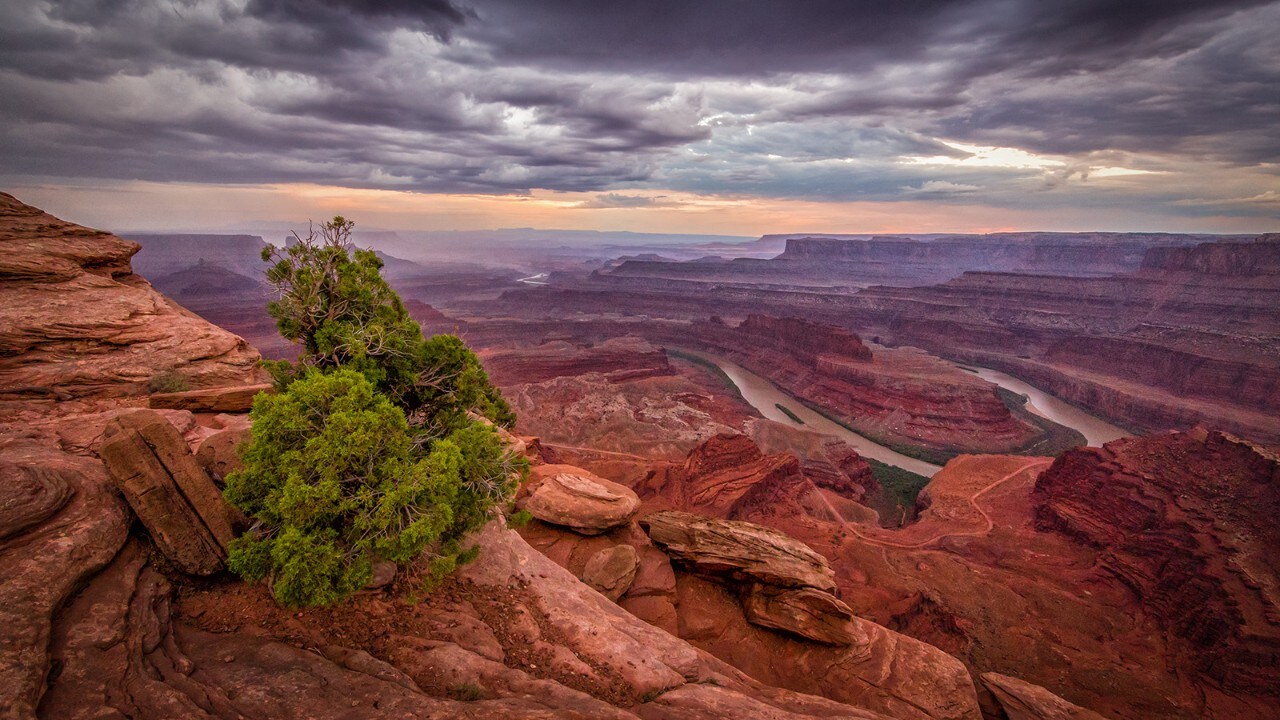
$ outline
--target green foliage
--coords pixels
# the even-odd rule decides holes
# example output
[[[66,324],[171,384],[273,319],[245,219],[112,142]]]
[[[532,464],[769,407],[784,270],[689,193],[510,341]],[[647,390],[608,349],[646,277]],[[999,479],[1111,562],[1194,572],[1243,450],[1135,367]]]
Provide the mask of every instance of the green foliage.
[[[453,686],[450,690],[450,694],[455,700],[467,702],[476,701],[483,699],[484,695],[483,689],[473,683],[464,683]]]
[[[455,336],[424,338],[397,295],[380,276],[381,261],[371,252],[350,247],[351,221],[337,217],[284,249],[269,248],[262,257],[275,261],[267,275],[280,296],[268,306],[282,335],[304,346],[299,362],[266,362],[280,392],[255,398],[251,441],[242,449],[243,469],[228,476],[224,497],[255,520],[254,530],[233,542],[229,559],[231,569],[249,580],[269,578],[278,601],[289,606],[332,604],[368,584],[375,560],[406,564],[429,550],[428,581],[437,583],[475,555],[475,548],[461,551],[460,538],[486,521],[494,505],[506,502],[529,463],[510,454],[496,429],[478,416],[503,426],[513,424],[515,417],[471,351]]]
[[[525,510],[521,509],[513,513],[508,517],[507,524],[508,528],[515,529],[525,527],[533,518],[532,514]]]
[[[190,390],[189,382],[186,377],[175,371],[171,370],[159,374],[151,378],[148,384],[148,392],[152,394],[164,393],[183,392]]]
[[[419,326],[410,316],[401,299],[379,274],[383,263],[373,251],[354,248],[349,238],[355,223],[339,216],[303,237],[297,235],[285,249],[270,247],[262,252],[264,261],[274,261],[266,276],[279,297],[267,306],[282,336],[304,346],[297,365],[284,361],[264,363],[282,389],[308,367],[326,370],[342,366],[363,373],[376,388],[405,410],[415,427],[434,437],[466,425],[466,412],[474,411],[505,427],[515,423],[511,409],[491,383],[473,352],[457,337],[444,334],[425,339]]]
[[[370,577],[373,557],[403,563],[416,557],[431,542],[476,522],[479,499],[463,488],[464,456],[484,452],[488,448],[460,448],[450,440],[437,441],[427,453],[413,444],[403,412],[382,395],[360,373],[342,368],[328,373],[308,371],[282,393],[258,397],[252,410],[253,435],[244,452],[245,469],[227,476],[226,499],[252,517],[263,530],[236,539],[228,562],[233,570],[249,579],[271,576],[277,598],[287,606],[329,604],[359,589]],[[461,497],[466,518],[459,523],[454,510]]]
[[[899,521],[914,517],[916,501],[920,492],[929,482],[931,478],[870,458],[866,458],[872,469],[873,475],[881,487],[881,491],[871,504],[880,513],[882,522],[889,526],[897,526]]]

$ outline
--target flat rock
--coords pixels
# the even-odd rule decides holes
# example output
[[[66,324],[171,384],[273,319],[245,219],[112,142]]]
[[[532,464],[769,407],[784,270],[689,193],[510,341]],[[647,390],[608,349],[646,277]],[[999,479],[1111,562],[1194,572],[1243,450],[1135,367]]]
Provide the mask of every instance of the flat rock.
[[[576,467],[561,465],[540,465],[531,472],[530,492],[521,504],[522,508],[543,522],[566,527],[585,535],[595,535],[626,524],[633,518],[640,506],[640,500],[632,490]]]
[[[1040,686],[1012,677],[996,673],[988,672],[980,676],[982,681],[991,691],[1010,720],[1104,720],[1102,715],[1069,702]]]
[[[621,544],[599,551],[588,560],[581,576],[582,581],[616,603],[629,589],[635,579],[640,565],[639,556],[635,548],[629,545]]]
[[[868,638],[853,621],[854,615],[851,609],[832,594],[812,588],[783,589],[757,584],[743,598],[743,608],[747,620],[754,624],[787,632],[827,645],[842,646],[865,644]]]
[[[832,592],[836,588],[834,573],[825,558],[802,543],[784,534],[753,523],[721,520],[675,511],[665,511],[648,515],[639,522],[653,541],[664,549],[672,558],[695,572],[745,582],[756,582],[786,588],[812,588]]]
[[[270,383],[220,387],[168,393],[152,393],[148,399],[149,408],[158,409],[186,410],[194,412],[240,413],[248,412],[252,407],[254,398],[260,393],[274,391],[274,386]]]

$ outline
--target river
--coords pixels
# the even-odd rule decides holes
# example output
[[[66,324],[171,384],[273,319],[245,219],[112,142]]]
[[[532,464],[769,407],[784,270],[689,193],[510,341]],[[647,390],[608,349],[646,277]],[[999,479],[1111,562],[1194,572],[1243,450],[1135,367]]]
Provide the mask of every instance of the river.
[[[866,457],[931,478],[942,467],[896,452],[846,428],[811,409],[786,393],[768,380],[724,359],[699,353],[691,353],[718,366],[735,385],[745,400],[766,418],[789,426],[806,429],[838,437]],[[995,370],[964,366],[989,382],[1029,397],[1028,409],[1043,417],[1081,432],[1089,444],[1095,446],[1131,434],[1022,381]],[[797,421],[779,409],[778,405],[784,406],[802,422]]]
[[[1027,406],[1030,411],[1049,420],[1076,430],[1082,433],[1090,446],[1099,446],[1107,442],[1132,434],[1061,400],[1025,382],[1001,372],[995,370],[973,366],[960,366],[974,372],[983,379],[1014,392],[1028,396],[1029,400]]]
[[[942,467],[906,456],[872,441],[817,413],[782,391],[771,382],[729,361],[716,357],[696,354],[704,359],[717,365],[737,387],[744,399],[766,418],[790,426],[836,436],[854,448],[861,455],[929,477],[939,471]],[[803,422],[797,422],[778,409],[777,404],[783,405]]]

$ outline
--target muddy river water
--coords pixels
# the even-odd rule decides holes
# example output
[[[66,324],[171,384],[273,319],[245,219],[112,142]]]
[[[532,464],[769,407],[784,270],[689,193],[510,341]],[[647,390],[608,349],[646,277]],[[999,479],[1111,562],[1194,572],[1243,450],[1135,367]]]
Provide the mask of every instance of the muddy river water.
[[[812,410],[784,392],[768,380],[724,359],[700,353],[692,353],[718,366],[737,387],[744,399],[766,418],[784,424],[838,437],[864,456],[926,476],[931,476],[940,470],[939,466],[906,456],[856,433]],[[1028,408],[1036,414],[1081,432],[1092,446],[1131,434],[1009,375],[985,368],[969,368],[987,381],[1029,397]],[[802,422],[796,421],[777,406],[783,405]]]

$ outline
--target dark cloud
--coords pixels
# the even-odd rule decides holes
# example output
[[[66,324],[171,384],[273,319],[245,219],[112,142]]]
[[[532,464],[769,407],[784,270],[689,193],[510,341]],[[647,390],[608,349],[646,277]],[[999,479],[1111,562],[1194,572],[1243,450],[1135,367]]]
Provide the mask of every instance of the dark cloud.
[[[1210,176],[1274,184],[1280,148],[1274,132],[1280,99],[1280,3],[1257,0],[1063,0],[934,0],[658,1],[608,4],[571,0],[61,0],[0,5],[0,152],[5,175],[238,183],[302,181],[411,190],[519,193],[535,189],[598,192],[590,207],[639,207],[653,198],[619,192],[630,187],[839,200],[929,199],[997,204],[1158,202],[1181,212],[1258,212],[1276,186],[1222,188],[1222,206],[1195,184]],[[1044,156],[1022,164],[967,163],[963,143],[1014,148]],[[1106,166],[1153,171],[1145,188],[1131,182],[1120,196],[1091,191]]]

